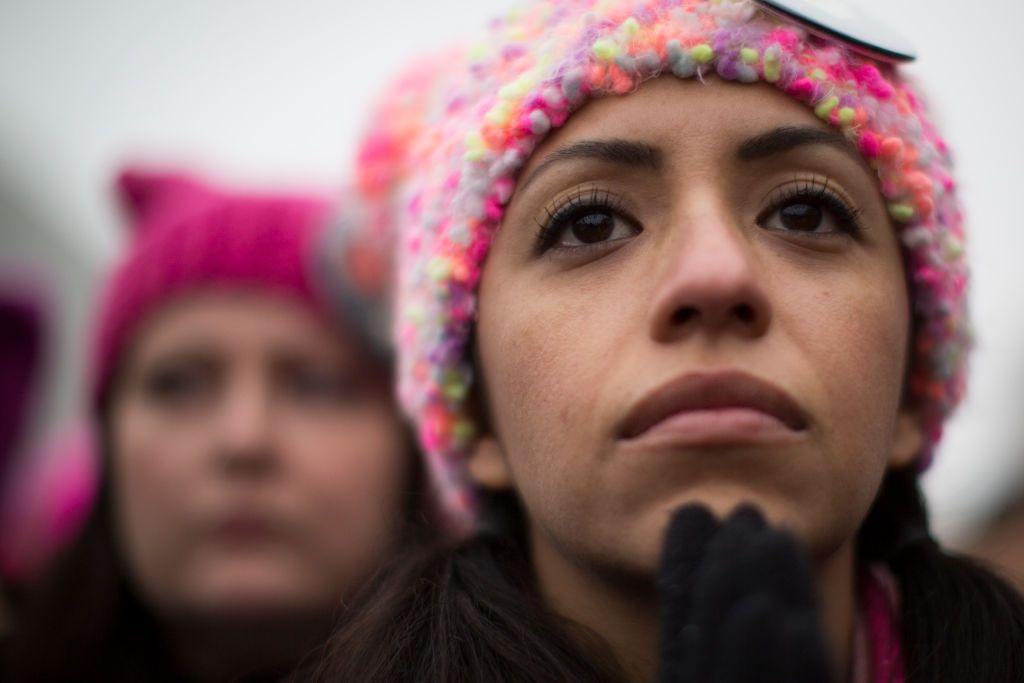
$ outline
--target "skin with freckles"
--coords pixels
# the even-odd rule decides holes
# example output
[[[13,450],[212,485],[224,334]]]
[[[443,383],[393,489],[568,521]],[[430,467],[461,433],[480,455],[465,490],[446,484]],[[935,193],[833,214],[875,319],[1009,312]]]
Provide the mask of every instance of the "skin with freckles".
[[[622,654],[650,640],[651,624],[612,629],[610,613],[637,625],[645,619],[629,617],[629,599],[608,598],[600,609],[591,605],[609,585],[645,585],[653,577],[669,512],[687,502],[703,502],[721,516],[743,501],[759,506],[771,522],[789,528],[809,547],[817,572],[833,648],[842,660],[851,624],[853,543],[887,468],[909,464],[921,442],[913,414],[901,405],[911,318],[899,247],[873,172],[852,147],[799,103],[769,87],[658,78],[631,95],[593,100],[544,141],[525,165],[485,264],[480,287],[475,349],[487,400],[489,432],[479,441],[470,463],[472,475],[486,488],[514,488],[524,505],[541,589],[561,609],[607,636],[632,671],[650,668],[650,658]],[[795,429],[746,411],[693,413],[676,427],[628,439],[624,427],[639,404],[668,383],[719,374],[759,379],[787,397],[802,417]]]
[[[116,529],[130,575],[143,598],[159,615],[257,615],[265,613],[330,611],[367,576],[396,541],[410,487],[410,461],[399,418],[391,406],[385,374],[365,359],[364,352],[289,299],[258,292],[207,290],[166,305],[144,324],[127,356],[115,391],[109,417],[113,501]]]

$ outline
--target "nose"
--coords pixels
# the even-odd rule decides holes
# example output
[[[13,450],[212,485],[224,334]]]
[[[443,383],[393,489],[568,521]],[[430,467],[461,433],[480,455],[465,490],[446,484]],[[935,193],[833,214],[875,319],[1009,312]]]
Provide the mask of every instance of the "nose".
[[[662,343],[675,341],[695,334],[739,336],[752,339],[763,335],[768,329],[771,318],[771,308],[759,270],[754,247],[724,210],[708,210],[699,215],[677,221],[663,248],[664,261],[658,272],[663,273],[653,300],[652,337]]]
[[[269,387],[256,377],[235,378],[224,395],[218,418],[217,440],[214,449],[214,460],[218,469],[230,476],[264,476],[276,466],[275,450],[273,444],[273,412]]]

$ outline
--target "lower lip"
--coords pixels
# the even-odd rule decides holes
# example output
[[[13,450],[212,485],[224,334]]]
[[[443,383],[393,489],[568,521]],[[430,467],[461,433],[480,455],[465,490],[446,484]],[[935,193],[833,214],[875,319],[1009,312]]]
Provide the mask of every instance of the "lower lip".
[[[253,519],[240,518],[226,521],[216,526],[215,535],[222,541],[233,544],[246,544],[263,542],[273,537],[273,531],[269,524]]]
[[[763,443],[778,443],[797,440],[802,432],[791,428],[776,417],[758,410],[747,408],[723,408],[719,409],[687,411],[670,416],[635,437],[628,439],[627,443],[649,446],[662,444],[679,447],[692,446],[722,446]]]

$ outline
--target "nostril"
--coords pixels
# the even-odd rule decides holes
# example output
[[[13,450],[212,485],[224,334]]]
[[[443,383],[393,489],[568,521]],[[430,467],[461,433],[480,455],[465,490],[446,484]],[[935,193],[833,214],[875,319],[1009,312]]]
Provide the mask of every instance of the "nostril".
[[[751,323],[755,321],[756,317],[756,313],[753,307],[748,304],[739,304],[734,309],[734,313],[737,319],[745,323]]]
[[[672,317],[672,325],[681,325],[687,323],[697,315],[697,310],[692,307],[683,307],[676,309]]]

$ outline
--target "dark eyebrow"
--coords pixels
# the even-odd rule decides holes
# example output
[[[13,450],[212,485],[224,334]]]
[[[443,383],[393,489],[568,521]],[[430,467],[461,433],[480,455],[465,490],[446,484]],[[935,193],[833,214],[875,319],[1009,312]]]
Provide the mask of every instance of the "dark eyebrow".
[[[828,145],[848,154],[860,163],[863,163],[863,157],[847,138],[839,131],[800,126],[784,126],[747,139],[738,148],[736,156],[740,161],[753,161],[787,152],[802,146],[815,145]]]
[[[593,159],[621,165],[646,168],[656,170],[662,166],[662,154],[660,150],[646,143],[621,139],[610,139],[606,140],[582,140],[556,150],[550,154],[529,174],[520,187],[524,189],[541,173],[556,164],[567,161],[581,159]]]

